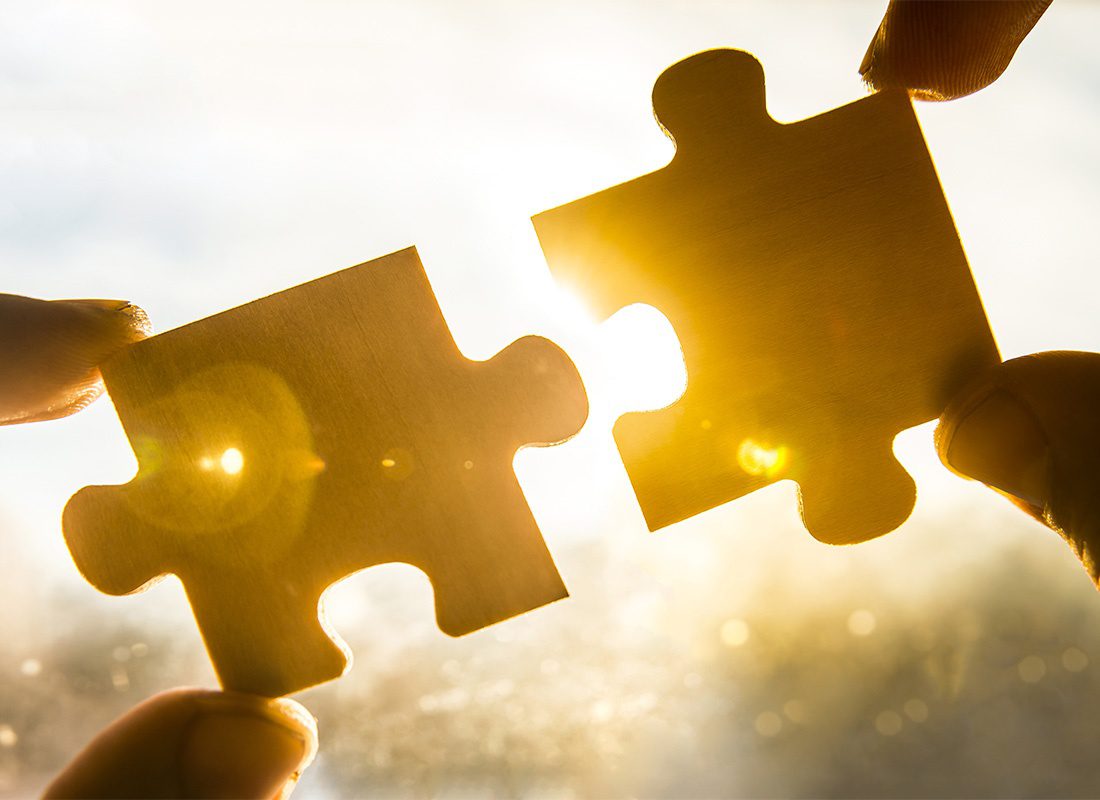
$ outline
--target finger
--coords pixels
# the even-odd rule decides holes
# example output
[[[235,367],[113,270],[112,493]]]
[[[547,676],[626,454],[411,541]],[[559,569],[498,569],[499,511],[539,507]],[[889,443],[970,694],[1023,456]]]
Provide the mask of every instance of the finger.
[[[956,399],[942,415],[936,438],[940,457],[949,468],[999,490],[1026,511],[1063,535],[1082,561],[1095,583],[1100,583],[1100,353],[1051,352],[1010,360],[981,376]]]
[[[85,748],[45,791],[45,798],[258,798],[285,797],[316,752],[316,722],[302,706],[289,699],[272,700],[243,694],[192,689],[180,689],[154,696],[113,723]]]
[[[892,0],[859,68],[866,84],[876,90],[905,88],[915,98],[925,100],[949,100],[972,93],[989,85],[1004,72],[1019,46],[1050,4],[1051,0]]]
[[[141,309],[124,301],[102,300],[45,301],[31,298],[0,294],[0,425],[53,419],[78,412],[103,393],[98,365],[115,351],[149,334],[148,318]]]

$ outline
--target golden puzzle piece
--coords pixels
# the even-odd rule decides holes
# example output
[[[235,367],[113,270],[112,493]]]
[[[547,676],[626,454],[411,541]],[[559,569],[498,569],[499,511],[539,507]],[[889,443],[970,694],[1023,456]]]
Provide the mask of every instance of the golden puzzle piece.
[[[358,570],[386,562],[406,562],[424,570],[433,584],[438,624],[448,634],[459,636],[566,596],[566,591],[513,473],[513,456],[525,444],[560,442],[577,432],[587,416],[587,401],[579,376],[566,354],[545,339],[525,336],[485,363],[465,359],[451,338],[415,250],[409,248],[138,343],[103,367],[104,379],[139,461],[139,473],[127,486],[86,487],[69,501],[63,522],[66,539],[80,571],[98,588],[112,594],[129,594],[169,571],[180,576],[223,686],[277,697],[340,676],[347,665],[346,651],[319,622],[319,599],[328,585]]]
[[[626,414],[615,425],[615,437],[650,529],[660,529],[787,477],[800,485],[803,520],[814,537],[830,543],[856,543],[891,531],[907,518],[916,499],[913,481],[891,454],[896,433],[935,418],[970,374],[1000,359],[910,101],[902,94],[879,94],[805,121],[780,125],[766,114],[763,69],[749,53],[719,49],[688,58],[665,71],[652,92],[656,117],[678,144],[674,159],[664,169],[535,216],[534,225],[553,272],[566,284],[575,284],[603,318],[632,303],[648,303],[664,313],[679,335],[689,382],[682,399],[660,411]]]

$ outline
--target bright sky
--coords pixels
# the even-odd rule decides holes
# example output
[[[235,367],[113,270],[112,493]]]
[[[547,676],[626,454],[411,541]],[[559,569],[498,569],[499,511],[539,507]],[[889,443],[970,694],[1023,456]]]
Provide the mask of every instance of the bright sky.
[[[548,335],[574,355],[592,395],[593,417],[583,433],[565,447],[520,453],[516,469],[574,598],[473,639],[491,650],[509,630],[538,631],[538,621],[589,609],[637,640],[651,630],[633,627],[658,589],[686,598],[670,634],[688,652],[713,631],[692,617],[720,594],[725,610],[745,614],[773,595],[778,612],[797,616],[820,604],[842,615],[884,599],[916,606],[1012,551],[1055,566],[1051,573],[1077,602],[1093,590],[1065,547],[997,498],[946,473],[931,454],[931,426],[902,434],[896,448],[922,492],[916,514],[899,532],[859,548],[830,550],[799,528],[793,487],[782,484],[653,536],[647,534],[610,436],[610,422],[619,411],[668,403],[682,380],[675,341],[660,315],[634,309],[597,332],[578,301],[555,291],[528,218],[538,212],[662,166],[673,150],[652,120],[648,93],[662,68],[698,50],[732,45],[755,53],[766,69],[769,112],[791,122],[864,96],[856,70],[885,3],[583,2],[68,2],[0,0],[0,291],[44,297],[117,297],[135,301],[161,331],[411,244],[417,245],[456,341],[469,357],[486,358],[526,332]],[[1100,350],[1097,257],[1100,252],[1100,50],[1100,6],[1062,1],[1042,20],[1006,75],[986,93],[917,111],[999,343],[1006,357],[1053,348]],[[140,598],[99,601],[77,574],[61,541],[59,519],[65,500],[83,484],[125,482],[135,465],[110,404],[104,400],[78,418],[0,430],[0,513],[7,563],[0,567],[0,670],[51,644],[70,603],[93,609],[95,623],[109,632],[124,604],[137,604],[197,653],[197,639],[174,583]],[[381,568],[341,584],[331,599],[337,626],[357,651],[414,654],[435,633],[424,581],[408,570]],[[369,693],[373,674],[360,668],[342,682]],[[379,643],[408,620],[415,622],[398,645]],[[614,674],[615,648],[605,643],[606,677]],[[385,605],[392,594],[408,598],[408,609]],[[202,666],[184,679],[210,681]]]

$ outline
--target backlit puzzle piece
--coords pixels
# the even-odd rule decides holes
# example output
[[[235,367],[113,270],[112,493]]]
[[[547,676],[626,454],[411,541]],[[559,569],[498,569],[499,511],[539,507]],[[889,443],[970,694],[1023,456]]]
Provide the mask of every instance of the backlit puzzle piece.
[[[535,228],[554,274],[576,288],[602,318],[631,303],[649,303],[667,316],[680,339],[689,379],[685,395],[665,410],[623,415],[614,435],[650,529],[660,529],[787,477],[799,483],[804,523],[815,537],[831,543],[857,542],[880,535],[903,523],[915,504],[915,485],[891,453],[896,433],[935,418],[970,374],[1000,359],[910,101],[902,94],[878,94],[805,121],[780,125],[766,114],[763,71],[752,55],[731,49],[696,54],[664,71],[653,91],[655,115],[678,145],[674,159],[664,169],[535,216]]]
[[[438,624],[448,634],[459,636],[561,598],[567,593],[511,469],[513,456],[524,444],[560,442],[578,431],[587,416],[587,399],[573,363],[554,344],[537,337],[522,338],[485,363],[465,359],[452,341],[415,249],[403,250],[138,343],[103,367],[104,379],[139,461],[139,474],[127,486],[87,487],[71,498],[64,515],[65,536],[79,569],[95,586],[111,594],[131,593],[166,572],[180,576],[218,674],[225,687],[276,696],[340,676],[347,664],[346,652],[319,623],[319,599],[328,585],[360,569],[388,562],[406,562],[424,570],[433,584]]]

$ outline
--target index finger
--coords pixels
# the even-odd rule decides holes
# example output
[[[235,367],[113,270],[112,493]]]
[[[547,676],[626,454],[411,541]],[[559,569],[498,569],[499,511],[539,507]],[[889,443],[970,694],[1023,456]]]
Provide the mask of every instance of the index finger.
[[[103,392],[98,365],[117,350],[146,336],[149,331],[148,319],[141,309],[125,301],[109,300],[79,300],[47,301],[0,293],[0,425],[58,418],[80,411]]]
[[[1018,48],[1050,4],[1051,0],[892,0],[859,68],[865,82],[875,90],[905,89],[917,100],[950,100],[978,91],[995,81],[1006,69]]]

